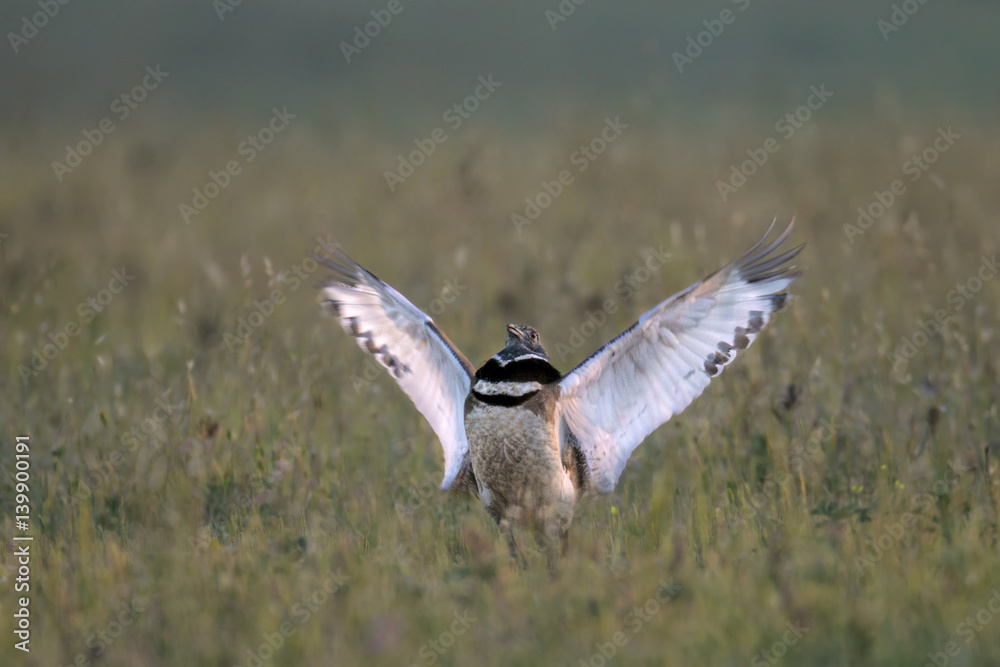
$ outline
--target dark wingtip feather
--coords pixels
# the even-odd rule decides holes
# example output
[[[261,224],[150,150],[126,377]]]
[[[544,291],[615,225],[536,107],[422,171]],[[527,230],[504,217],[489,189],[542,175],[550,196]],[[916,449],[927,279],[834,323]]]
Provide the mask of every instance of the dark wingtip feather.
[[[791,271],[796,267],[786,265],[800,253],[805,245],[805,242],[789,250],[774,256],[770,256],[788,239],[794,229],[795,219],[793,218],[787,228],[773,240],[764,245],[774,225],[773,221],[766,235],[752,248],[743,254],[736,260],[731,265],[743,279],[750,283],[762,282],[786,275],[794,280],[800,275],[800,271]]]
[[[352,288],[365,283],[371,285],[384,284],[379,278],[359,264],[338,248],[329,248],[330,258],[313,252],[312,256],[316,261],[330,270],[332,274],[317,284],[320,289],[335,284],[340,284]]]
[[[779,275],[793,267],[784,266],[793,259],[801,252],[805,245],[804,243],[788,251],[772,257],[761,255],[756,262],[751,265],[744,265],[740,270],[740,275],[749,282],[756,282],[763,279],[767,276],[775,275]]]

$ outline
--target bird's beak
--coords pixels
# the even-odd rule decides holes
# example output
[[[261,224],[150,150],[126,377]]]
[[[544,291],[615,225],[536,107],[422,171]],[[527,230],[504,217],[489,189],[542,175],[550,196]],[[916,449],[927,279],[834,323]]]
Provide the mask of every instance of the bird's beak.
[[[512,324],[508,324],[506,328],[508,333],[513,335],[520,339],[523,339],[523,334]]]

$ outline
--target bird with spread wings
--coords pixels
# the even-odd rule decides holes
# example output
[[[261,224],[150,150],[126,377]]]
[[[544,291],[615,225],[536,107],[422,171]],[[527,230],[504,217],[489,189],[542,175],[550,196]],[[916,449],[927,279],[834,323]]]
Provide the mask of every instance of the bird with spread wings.
[[[322,289],[322,301],[364,350],[378,359],[428,422],[442,444],[445,470],[441,488],[476,493],[499,523],[505,514],[489,504],[501,494],[509,501],[518,492],[505,487],[504,477],[523,479],[488,456],[489,438],[499,438],[539,454],[522,458],[537,469],[536,503],[572,502],[585,491],[612,492],[631,454],[651,432],[685,409],[755,338],[787,300],[786,288],[800,275],[789,264],[803,246],[775,254],[792,233],[793,224],[769,242],[774,222],[762,240],[726,266],[645,312],[636,322],[564,376],[552,367],[534,329],[508,324],[507,346],[477,371],[431,319],[390,286],[339,251],[322,260],[332,272]],[[489,436],[473,420],[487,420]]]

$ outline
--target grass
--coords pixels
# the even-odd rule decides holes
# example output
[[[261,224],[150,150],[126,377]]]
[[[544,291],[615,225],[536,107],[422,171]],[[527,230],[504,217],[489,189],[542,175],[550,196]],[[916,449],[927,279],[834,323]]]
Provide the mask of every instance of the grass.
[[[9,184],[0,197],[3,396],[0,491],[3,581],[0,655],[4,664],[237,665],[387,664],[602,664],[606,653],[622,664],[711,665],[922,665],[955,640],[953,664],[1000,663],[1000,619],[966,626],[1000,586],[998,558],[998,281],[988,280],[957,309],[949,294],[997,250],[999,132],[994,127],[955,122],[963,137],[862,235],[849,241],[844,229],[936,134],[936,119],[908,125],[878,117],[861,123],[813,121],[723,204],[714,185],[761,140],[752,130],[710,135],[633,126],[520,235],[510,220],[594,130],[587,124],[529,140],[501,127],[448,143],[391,195],[382,177],[399,149],[359,130],[334,140],[305,126],[291,128],[186,226],[177,207],[233,154],[242,130],[219,126],[177,137],[135,124],[117,134],[61,184],[29,167],[38,161],[26,139],[3,159]],[[553,577],[539,561],[517,570],[492,522],[478,504],[432,492],[444,471],[435,436],[386,374],[369,372],[365,356],[316,305],[307,255],[327,235],[422,308],[436,309],[435,320],[477,365],[501,347],[506,321],[533,324],[551,352],[609,298],[619,306],[602,327],[557,364],[565,372],[652,305],[709,272],[756,240],[777,210],[782,221],[797,213],[796,240],[808,241],[794,299],[750,349],[685,412],[655,432],[633,456],[613,496],[583,504],[573,527],[569,554]],[[14,435],[31,435],[31,654],[14,651]],[[893,369],[894,351],[939,309],[948,309],[949,326],[920,345],[904,369]],[[642,264],[649,245],[671,254],[666,263],[627,300],[613,287]],[[19,368],[70,322],[81,328],[45,367],[23,381]],[[135,277],[88,321],[82,314],[122,267]],[[234,344],[242,318],[251,332]]]

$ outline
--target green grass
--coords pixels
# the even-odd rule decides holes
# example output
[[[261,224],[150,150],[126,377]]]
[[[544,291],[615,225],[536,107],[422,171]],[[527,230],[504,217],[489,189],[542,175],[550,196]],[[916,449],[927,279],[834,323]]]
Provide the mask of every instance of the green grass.
[[[782,640],[790,621],[808,629],[780,660],[789,665],[920,665],[957,640],[957,665],[1000,663],[1000,618],[971,633],[957,626],[986,606],[1000,579],[997,551],[1000,363],[996,345],[1000,280],[987,282],[913,358],[904,374],[893,372],[893,350],[970,278],[998,243],[1000,132],[955,120],[963,137],[864,234],[850,243],[841,227],[900,175],[901,164],[932,141],[938,122],[904,126],[878,118],[860,126],[813,121],[724,204],[714,184],[763,139],[753,130],[711,136],[633,127],[520,236],[510,220],[593,131],[588,125],[529,140],[502,128],[446,144],[391,196],[382,177],[399,148],[358,132],[333,145],[305,127],[293,127],[187,226],[177,209],[232,154],[242,130],[218,127],[177,138],[129,127],[59,185],[49,172],[32,174],[31,142],[4,158],[10,181],[0,200],[3,421],[0,534],[14,535],[14,435],[32,436],[31,655],[13,650],[16,561],[11,540],[0,556],[0,659],[4,664],[107,665],[248,665],[248,655],[286,624],[293,631],[271,659],[275,665],[362,664],[598,664],[618,636],[616,664],[715,665],[768,664],[759,654]],[[434,319],[477,365],[501,347],[506,321],[532,324],[552,351],[643,262],[642,248],[663,246],[671,259],[559,367],[565,372],[655,303],[695,281],[756,241],[776,211],[782,221],[797,213],[796,241],[808,241],[793,302],[690,409],[654,433],[633,456],[613,496],[583,504],[572,529],[569,554],[552,576],[537,558],[526,571],[514,567],[492,522],[478,504],[434,492],[442,474],[442,455],[429,427],[384,372],[365,381],[366,356],[319,308],[303,262],[319,238],[330,237],[422,308],[431,305],[449,281],[464,288]],[[24,383],[18,368],[69,322],[82,328],[44,369]],[[77,309],[123,267],[136,278],[88,323]],[[243,344],[226,337],[275,289],[283,299]],[[131,621],[97,658],[100,636],[133,599]],[[155,423],[158,399],[172,410]]]

